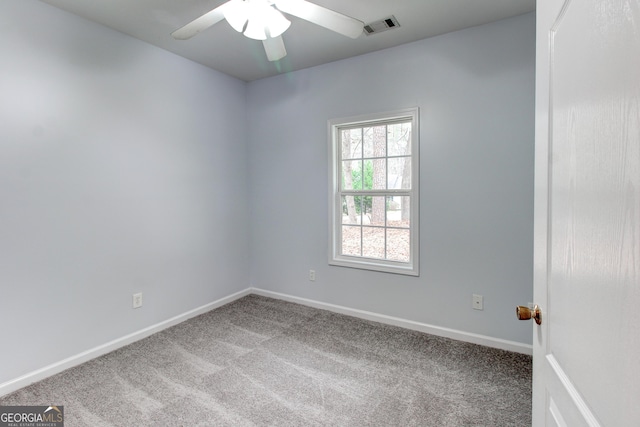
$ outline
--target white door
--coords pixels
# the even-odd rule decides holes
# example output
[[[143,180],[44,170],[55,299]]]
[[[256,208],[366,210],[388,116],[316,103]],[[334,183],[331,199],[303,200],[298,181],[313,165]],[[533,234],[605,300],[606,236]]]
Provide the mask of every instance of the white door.
[[[533,426],[640,426],[640,0],[539,0],[537,7],[535,221],[534,300],[542,309],[542,324],[534,327]]]

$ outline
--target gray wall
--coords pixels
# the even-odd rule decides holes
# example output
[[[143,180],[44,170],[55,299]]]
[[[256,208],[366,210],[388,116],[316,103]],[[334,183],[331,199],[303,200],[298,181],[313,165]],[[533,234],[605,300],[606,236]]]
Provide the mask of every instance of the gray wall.
[[[310,69],[253,82],[248,87],[249,162],[252,212],[251,251],[251,285],[276,292],[523,343],[531,343],[531,324],[515,321],[514,306],[532,301],[532,253],[535,18],[530,14]],[[421,274],[419,278],[328,266],[328,221],[327,120],[331,118],[386,111],[416,106],[421,108]],[[472,293],[484,294],[484,311],[474,311],[471,307]],[[317,282],[308,282],[308,269],[316,269]]]
[[[0,236],[0,383],[152,325],[248,287],[247,175],[245,83],[216,72],[139,41],[35,1],[3,0],[0,4]],[[144,306],[136,311],[131,308],[131,293],[144,292]]]

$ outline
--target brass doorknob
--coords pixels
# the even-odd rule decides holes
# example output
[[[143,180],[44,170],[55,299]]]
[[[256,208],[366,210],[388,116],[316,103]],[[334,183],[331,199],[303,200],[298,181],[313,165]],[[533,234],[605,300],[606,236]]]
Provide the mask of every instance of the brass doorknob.
[[[542,311],[538,305],[534,305],[533,309],[525,306],[516,306],[516,313],[518,320],[528,320],[533,318],[539,326],[542,322]]]

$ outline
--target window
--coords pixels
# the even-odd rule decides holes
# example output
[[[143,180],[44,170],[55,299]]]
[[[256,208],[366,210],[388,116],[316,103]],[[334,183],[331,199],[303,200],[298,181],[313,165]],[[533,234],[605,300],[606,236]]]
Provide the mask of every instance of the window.
[[[419,236],[418,220],[419,196],[419,177],[418,108],[389,113],[329,121],[330,169],[330,213],[329,264],[335,265],[411,275],[419,275],[418,262]]]

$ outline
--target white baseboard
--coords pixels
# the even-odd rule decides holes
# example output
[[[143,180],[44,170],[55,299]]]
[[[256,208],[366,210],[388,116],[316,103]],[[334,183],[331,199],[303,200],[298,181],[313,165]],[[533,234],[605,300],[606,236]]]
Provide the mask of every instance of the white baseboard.
[[[234,301],[250,294],[254,294],[296,303],[368,320],[391,325],[453,339],[529,355],[532,355],[532,346],[527,344],[426,324],[399,318],[298,297],[256,288],[248,288],[177,316],[86,351],[1,384],[0,385],[0,397],[36,382],[135,342],[194,317]]]
[[[250,293],[296,303],[337,313],[399,327],[466,342],[519,353],[523,354],[532,355],[532,345],[492,337],[418,322],[346,307],[317,301],[265,290],[257,288],[251,288]]]
[[[0,397],[24,387],[100,356],[108,353],[135,342],[175,325],[241,298],[251,293],[251,289],[246,289],[241,291],[207,304],[141,330],[112,341],[37,370],[1,384],[0,385]]]

